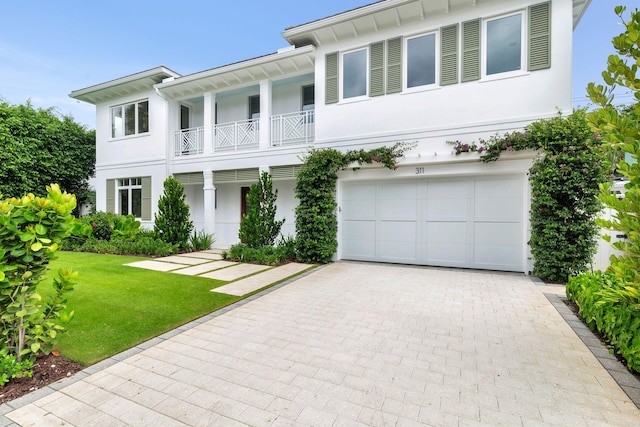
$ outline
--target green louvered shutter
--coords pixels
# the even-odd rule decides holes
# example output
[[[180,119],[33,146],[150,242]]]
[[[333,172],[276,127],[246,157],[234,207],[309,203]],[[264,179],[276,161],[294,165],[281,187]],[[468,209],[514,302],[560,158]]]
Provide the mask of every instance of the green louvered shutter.
[[[325,55],[325,104],[337,103],[339,99],[338,90],[338,52]]]
[[[481,75],[481,70],[480,66],[481,62],[480,53],[481,32],[480,19],[477,20],[469,21],[462,23],[462,82],[466,82],[480,79]]]
[[[528,70],[532,71],[550,68],[551,64],[551,4],[549,2],[535,5],[529,7],[529,21],[528,25],[529,33]]]
[[[441,42],[441,68],[440,85],[448,85],[458,83],[458,24],[453,25],[441,28],[440,40]]]
[[[106,182],[106,212],[115,213],[115,179],[108,179]]]
[[[370,96],[379,96],[385,94],[384,73],[384,41],[370,44],[369,73],[369,78]]]
[[[387,40],[387,78],[386,93],[388,94],[401,92],[403,87],[402,72],[402,37]]]
[[[151,220],[151,210],[152,212],[151,205],[151,177],[147,176],[141,178],[142,182],[141,203],[142,201],[141,212],[141,220]]]

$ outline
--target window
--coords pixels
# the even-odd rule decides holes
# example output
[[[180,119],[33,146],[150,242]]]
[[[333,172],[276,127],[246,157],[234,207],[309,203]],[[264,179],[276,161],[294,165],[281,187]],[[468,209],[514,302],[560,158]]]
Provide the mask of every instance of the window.
[[[408,39],[406,44],[407,58],[406,70],[407,76],[406,80],[408,88],[435,84],[436,80],[436,34],[429,34]]]
[[[302,111],[314,110],[315,106],[315,89],[314,85],[302,86]]]
[[[111,108],[112,138],[117,138],[137,134],[149,132],[149,127],[148,100],[137,102],[114,107]]]
[[[188,106],[184,105],[181,105],[181,118],[180,129],[182,130],[190,128],[190,122],[191,110]]]
[[[259,94],[254,96],[250,96],[249,99],[249,118],[252,119],[259,119],[260,115],[260,98]]]
[[[357,51],[346,53],[342,56],[342,72],[343,78],[342,82],[343,98],[345,99],[367,95],[367,49],[362,49]]]
[[[513,15],[485,21],[486,42],[485,49],[486,54],[485,75],[491,75],[519,70],[523,70],[523,21],[523,16],[521,12]]]
[[[135,178],[126,178],[118,180],[118,197],[120,214],[123,215],[133,214],[137,219],[142,217],[142,177],[137,177]]]

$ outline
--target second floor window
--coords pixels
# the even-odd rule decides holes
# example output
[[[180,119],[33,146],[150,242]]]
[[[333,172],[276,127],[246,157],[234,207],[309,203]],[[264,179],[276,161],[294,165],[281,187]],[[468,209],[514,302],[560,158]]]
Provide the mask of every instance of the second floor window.
[[[485,45],[486,54],[485,75],[491,75],[514,71],[518,71],[523,69],[523,49],[522,42],[523,38],[522,13],[516,14],[486,21],[486,47]]]
[[[363,49],[347,53],[342,56],[343,62],[342,68],[343,74],[342,87],[344,99],[357,97],[367,95],[367,49]]]
[[[149,132],[149,125],[148,100],[144,100],[136,102],[118,106],[111,108],[111,126],[112,130],[111,137],[116,138]]]
[[[429,34],[408,39],[406,47],[407,57],[406,69],[407,76],[406,80],[407,88],[436,84],[436,34]]]

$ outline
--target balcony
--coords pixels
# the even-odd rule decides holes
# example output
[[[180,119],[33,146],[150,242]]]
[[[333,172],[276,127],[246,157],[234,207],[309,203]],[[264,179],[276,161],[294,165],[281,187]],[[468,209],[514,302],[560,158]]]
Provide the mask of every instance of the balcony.
[[[314,141],[315,135],[315,123],[314,110],[308,110],[299,112],[279,115],[271,117],[271,146],[279,146],[299,144],[307,144]]]
[[[207,147],[211,147],[211,152],[229,152],[259,148],[260,138],[260,123],[258,119],[245,120],[218,124],[212,127],[212,141],[205,141],[204,127],[195,127],[174,132],[174,156],[179,157],[201,155],[205,153]],[[313,110],[309,110],[272,116],[270,120],[270,140],[268,146],[273,147],[292,146],[312,143],[315,138],[315,116]]]

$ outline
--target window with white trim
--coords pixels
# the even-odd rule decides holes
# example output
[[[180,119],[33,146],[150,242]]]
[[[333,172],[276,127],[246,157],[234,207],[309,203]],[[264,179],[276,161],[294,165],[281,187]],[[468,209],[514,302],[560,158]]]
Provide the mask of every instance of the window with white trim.
[[[342,54],[342,98],[345,99],[359,97],[367,95],[367,48]]]
[[[436,83],[436,33],[431,33],[406,39],[406,87],[411,88],[428,85],[432,85]]]
[[[484,21],[484,56],[485,60],[483,72],[487,76],[504,73],[524,70],[525,58],[525,47],[523,46],[525,38],[524,27],[524,12],[517,13]]]
[[[142,217],[142,177],[135,177],[133,178],[124,178],[118,180],[118,193],[119,213],[122,215],[134,215],[137,219]]]
[[[111,126],[112,130],[111,137],[116,138],[149,132],[149,103],[147,99],[139,101],[122,105],[111,107]]]

